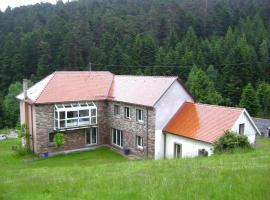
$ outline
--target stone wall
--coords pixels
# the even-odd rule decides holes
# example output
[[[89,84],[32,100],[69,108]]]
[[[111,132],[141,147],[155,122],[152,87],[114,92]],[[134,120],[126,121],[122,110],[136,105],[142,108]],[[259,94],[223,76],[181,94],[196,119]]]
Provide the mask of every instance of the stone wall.
[[[114,102],[108,102],[108,113],[110,133],[110,143],[108,143],[112,145],[112,128],[118,129],[123,131],[123,148],[128,148],[134,154],[146,158],[154,158],[155,136],[155,114],[153,108],[143,107],[145,106],[139,106],[131,104]],[[136,122],[136,109],[140,109],[143,110],[143,116],[144,122]],[[136,144],[136,135],[143,137],[143,141],[144,145],[143,149],[138,148]],[[130,108],[131,115],[131,119],[126,119],[124,116],[124,108],[126,106]],[[120,105],[120,115],[114,115],[114,105]],[[148,133],[147,131],[148,128]]]
[[[103,144],[112,144],[111,133],[113,128],[115,128],[123,131],[123,147],[130,149],[131,153],[132,153],[145,158],[154,158],[155,138],[155,114],[154,109],[142,106],[138,106],[131,104],[111,102],[112,101],[96,101],[95,103],[97,107],[98,135],[98,145]],[[64,131],[64,146],[60,149],[58,149],[49,145],[49,133],[54,131],[54,105],[35,105],[35,131],[34,137],[35,153],[54,152],[61,150],[71,150],[86,147],[85,129],[77,129]],[[140,109],[143,110],[144,122],[142,123],[136,121],[136,109]],[[144,146],[143,149],[137,148],[136,141],[136,135],[143,137]],[[124,107],[126,106],[130,107],[131,115],[131,119],[126,119],[124,116]],[[114,104],[120,105],[120,116],[114,116]]]
[[[50,145],[49,144],[49,133],[54,132],[54,105],[50,104],[51,105],[35,105],[35,112],[34,145],[35,153],[54,152],[61,150],[69,150],[82,148],[87,147],[86,141],[85,128],[80,129],[68,130],[64,131],[64,144],[62,148],[58,149]],[[96,104],[97,108],[98,133],[98,144],[109,144],[109,135],[107,119],[107,102],[103,101],[93,102]]]

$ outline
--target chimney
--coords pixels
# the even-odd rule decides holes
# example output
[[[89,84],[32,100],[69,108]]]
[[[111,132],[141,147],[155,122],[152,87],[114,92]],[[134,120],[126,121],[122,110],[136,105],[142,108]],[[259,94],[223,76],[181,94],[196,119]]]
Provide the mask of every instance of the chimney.
[[[27,79],[23,79],[23,88],[24,100],[28,99],[27,98],[27,94],[28,84],[28,80]]]

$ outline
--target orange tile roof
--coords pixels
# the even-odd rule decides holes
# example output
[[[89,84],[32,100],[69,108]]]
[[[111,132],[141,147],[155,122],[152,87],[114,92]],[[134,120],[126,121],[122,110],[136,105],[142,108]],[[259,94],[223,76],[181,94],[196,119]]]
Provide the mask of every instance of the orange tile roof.
[[[219,106],[195,103],[185,102],[169,122],[164,129],[164,131],[170,133],[202,141],[209,143],[213,143],[217,139],[224,134],[224,131],[232,128],[233,125],[243,111],[245,109]]]
[[[133,76],[115,75],[109,72],[94,71],[90,72],[82,71],[58,71],[48,76],[27,90],[28,102],[39,104],[82,101],[93,100],[103,100],[105,99],[142,105],[149,106],[153,106],[177,78],[178,77],[150,76]],[[16,97],[20,100],[23,100],[23,92]]]

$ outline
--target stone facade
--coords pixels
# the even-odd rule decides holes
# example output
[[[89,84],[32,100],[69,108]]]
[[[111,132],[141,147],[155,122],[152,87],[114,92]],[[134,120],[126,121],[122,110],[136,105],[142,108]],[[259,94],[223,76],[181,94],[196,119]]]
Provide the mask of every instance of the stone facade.
[[[124,103],[112,102],[108,102],[108,115],[110,131],[110,138],[112,138],[112,128],[114,128],[123,131],[123,148],[128,148],[132,153],[145,158],[154,158],[155,136],[155,114],[153,108]],[[136,121],[136,109],[140,109],[143,110],[143,122]],[[137,147],[136,142],[136,136],[140,136],[143,137],[143,149]],[[131,115],[130,119],[125,118],[124,113],[124,107],[130,107],[130,115]],[[120,105],[120,115],[114,115],[114,105]],[[112,146],[112,139],[110,139],[110,143]]]
[[[49,153],[55,152],[61,150],[70,150],[88,147],[90,146],[86,144],[85,128],[70,130],[63,131],[64,135],[64,143],[63,147],[59,149],[49,144],[49,133],[54,132],[54,105],[50,104],[51,105],[35,105],[34,120],[34,133],[33,137],[34,143],[34,151],[38,154],[46,152],[51,152]],[[98,101],[93,103],[95,103],[97,107],[98,136],[98,145],[103,144],[108,144],[109,139],[109,135],[107,119],[107,102],[102,101]]]
[[[123,131],[123,148],[127,148],[130,149],[131,153],[135,154],[144,158],[154,158],[155,138],[155,113],[153,108],[124,103],[121,103],[109,101],[96,101],[95,104],[97,108],[98,145],[107,144],[112,145],[112,128],[118,129]],[[54,131],[54,105],[50,104],[51,105],[35,105],[34,114],[34,145],[35,153],[42,153],[47,152],[52,153],[61,150],[71,150],[88,147],[86,143],[85,128],[64,131],[64,146],[60,149],[49,145],[49,133]],[[136,121],[136,109],[140,109],[143,110],[143,122]],[[143,148],[138,148],[136,144],[136,135],[143,137]],[[131,118],[127,120],[124,116],[124,107],[130,107]],[[114,105],[120,105],[120,115],[114,116]]]

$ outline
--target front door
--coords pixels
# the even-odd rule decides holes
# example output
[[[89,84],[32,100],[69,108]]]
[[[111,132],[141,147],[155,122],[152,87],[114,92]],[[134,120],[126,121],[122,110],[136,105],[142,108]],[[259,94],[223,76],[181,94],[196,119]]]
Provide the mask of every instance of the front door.
[[[174,158],[181,158],[182,156],[182,145],[180,144],[176,144],[175,142],[174,147]]]

